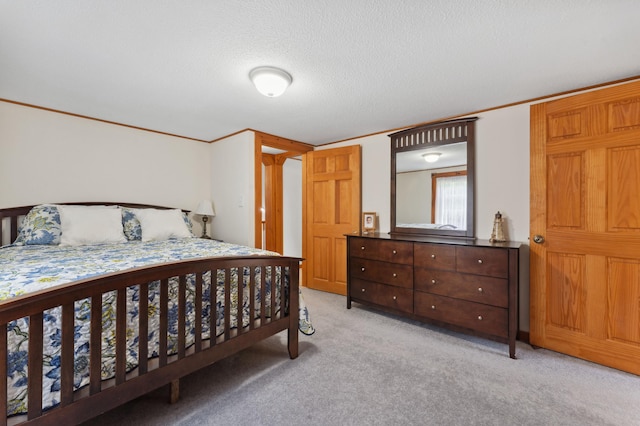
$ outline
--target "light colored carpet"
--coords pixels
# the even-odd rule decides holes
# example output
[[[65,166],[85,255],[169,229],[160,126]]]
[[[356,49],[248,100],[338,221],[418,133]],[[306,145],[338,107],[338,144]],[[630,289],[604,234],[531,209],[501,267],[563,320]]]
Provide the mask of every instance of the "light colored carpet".
[[[517,342],[517,361],[509,358],[507,345],[459,334],[381,313],[357,304],[347,311],[345,297],[303,288],[303,294],[317,332],[312,336],[300,335],[300,357],[290,361],[286,348],[286,334],[282,333],[182,380],[180,401],[172,405],[167,403],[168,389],[159,390],[100,416],[86,425],[392,425],[606,425],[625,426],[640,425],[640,377],[542,349],[532,349],[529,345]]]

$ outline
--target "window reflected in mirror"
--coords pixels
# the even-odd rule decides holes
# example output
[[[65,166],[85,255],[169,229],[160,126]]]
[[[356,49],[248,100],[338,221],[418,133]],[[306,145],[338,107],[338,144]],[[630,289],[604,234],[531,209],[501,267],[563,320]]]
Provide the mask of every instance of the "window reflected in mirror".
[[[466,170],[460,171],[437,173],[432,174],[432,187],[433,189],[431,202],[432,206],[432,214],[433,222],[438,225],[438,229],[466,229],[467,181],[467,175]]]

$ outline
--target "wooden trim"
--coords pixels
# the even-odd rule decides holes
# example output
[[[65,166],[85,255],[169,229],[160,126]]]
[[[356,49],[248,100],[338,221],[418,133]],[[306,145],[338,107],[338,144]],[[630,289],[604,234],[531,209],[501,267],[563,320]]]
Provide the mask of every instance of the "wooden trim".
[[[51,112],[70,116],[104,123],[128,128],[136,130],[144,131],[162,135],[206,143],[211,143],[205,140],[159,131],[141,127],[98,118],[93,117],[80,114],[72,113],[51,108],[39,106],[11,100],[0,98],[0,101],[17,105]]]
[[[337,143],[346,142],[362,138],[383,134],[387,134],[412,128],[438,123],[442,121],[448,121],[472,116],[487,112],[515,106],[525,104],[531,103],[566,95],[574,94],[579,92],[592,90],[603,87],[616,85],[629,82],[640,78],[640,75],[612,81],[556,93],[500,105],[465,113],[408,125],[375,132],[325,143],[316,145],[314,147],[320,147]]]
[[[292,159],[296,159],[296,158],[300,159],[301,154],[302,153],[289,151],[290,152],[286,152],[279,154],[277,154],[277,156],[285,159],[291,158]]]
[[[519,330],[517,334],[517,340],[518,340],[525,343],[530,344],[529,336],[529,332],[527,331]]]
[[[253,246],[259,248],[264,248],[262,245],[262,216],[261,212],[262,200],[262,151],[261,140],[256,134],[254,140],[254,218],[254,242]]]
[[[284,150],[285,151],[291,151],[294,153],[300,154],[314,150],[314,146],[301,142],[289,139],[266,133],[254,130],[253,130],[256,135],[260,140],[262,145]]]
[[[249,128],[245,128],[245,129],[240,130],[226,135],[212,140],[208,141],[208,143],[214,143],[228,138],[248,131],[253,131],[253,130]]]
[[[544,234],[546,223],[546,176],[539,171],[545,169],[546,156],[544,143],[540,142],[546,140],[546,113],[547,103],[542,103],[531,106],[530,111],[530,140],[529,144],[530,156],[530,167],[529,172],[530,176],[529,205],[530,223],[529,228],[530,236],[537,234]],[[543,318],[545,318],[545,298],[536,296],[542,293],[537,289],[542,289],[544,285],[544,274],[545,262],[541,260],[545,254],[541,244],[530,244],[529,257],[530,271],[529,278],[530,298],[529,302],[530,318],[530,335],[532,344],[542,346],[545,338],[545,330]]]
[[[578,92],[596,89],[602,87],[629,82],[640,78],[640,75],[594,85],[551,94],[483,109],[470,112],[408,125],[370,133],[343,139],[315,145],[295,141],[255,130],[251,128],[246,128],[209,141],[140,127],[97,118],[63,111],[21,102],[0,98],[0,101],[18,105],[67,115],[105,123],[173,137],[207,143],[213,143],[247,131],[253,131],[254,133],[287,141],[293,142],[307,148],[304,152],[311,151],[317,147],[329,145],[341,142],[345,142],[353,140],[401,130],[465,117],[491,111],[523,104],[530,103],[565,95],[573,94]]]
[[[307,231],[309,224],[306,213],[308,206],[307,200],[309,195],[307,188],[308,181],[307,177],[309,164],[309,159],[308,154],[302,154],[302,167],[301,171],[302,175],[302,243],[303,257],[306,252],[308,241]],[[300,285],[306,287],[307,287],[307,270],[306,266],[307,262],[304,258],[300,267]]]

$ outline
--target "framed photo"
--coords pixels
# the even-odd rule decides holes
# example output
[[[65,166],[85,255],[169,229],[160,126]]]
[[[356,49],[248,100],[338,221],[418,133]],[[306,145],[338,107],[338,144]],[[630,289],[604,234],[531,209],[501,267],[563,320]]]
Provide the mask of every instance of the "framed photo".
[[[375,212],[363,212],[362,226],[364,232],[370,232],[375,231],[376,227],[376,222],[377,216]]]

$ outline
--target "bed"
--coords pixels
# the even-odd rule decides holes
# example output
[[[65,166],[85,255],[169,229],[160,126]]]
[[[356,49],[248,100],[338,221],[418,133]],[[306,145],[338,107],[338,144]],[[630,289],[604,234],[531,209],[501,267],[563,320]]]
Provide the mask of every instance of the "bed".
[[[7,416],[0,416],[0,424],[77,424],[162,386],[169,385],[171,402],[178,399],[180,378],[285,330],[288,337],[287,349],[291,359],[298,357],[298,330],[308,335],[314,332],[299,289],[299,259],[257,249],[193,237],[188,217],[183,211],[155,206],[125,203],[70,203],[64,204],[29,206],[0,210],[0,299],[0,361],[0,403]]]

